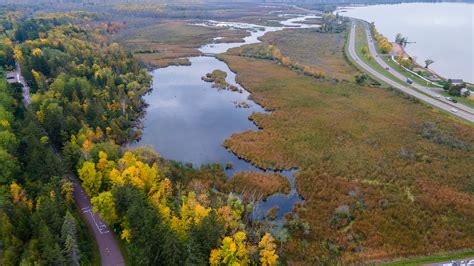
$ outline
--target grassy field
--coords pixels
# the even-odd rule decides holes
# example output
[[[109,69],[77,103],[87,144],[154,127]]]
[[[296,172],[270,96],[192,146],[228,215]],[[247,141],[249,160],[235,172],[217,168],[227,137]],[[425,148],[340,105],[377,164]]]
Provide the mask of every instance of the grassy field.
[[[208,27],[190,25],[191,21],[177,21],[179,20],[163,21],[148,20],[135,26],[130,26],[112,37],[112,39],[122,44],[125,49],[131,52],[139,59],[147,64],[158,67],[163,67],[169,65],[189,64],[189,61],[182,57],[195,56],[199,55],[198,48],[204,44],[211,43],[215,37],[225,37],[218,42],[238,42],[244,37],[248,35],[248,32],[241,30],[230,30],[226,28]]]
[[[354,81],[354,75],[358,74],[357,70],[349,66],[343,59],[343,55],[341,52],[344,47],[345,39],[345,33],[331,34],[321,33],[314,29],[307,29],[305,30],[288,30],[269,33],[262,38],[265,43],[274,45],[279,48],[283,55],[288,57],[299,64],[304,66],[308,66],[324,72],[327,77],[350,81]]]
[[[224,143],[230,150],[264,168],[279,169],[298,167],[300,171],[296,178],[297,189],[305,199],[305,205],[297,210],[299,219],[310,224],[309,235],[297,230],[292,232],[292,238],[284,246],[284,258],[290,263],[315,264],[338,260],[347,263],[419,255],[473,247],[470,236],[474,235],[474,228],[468,222],[474,220],[474,180],[471,175],[474,164],[474,136],[473,127],[452,119],[435,109],[399,95],[395,91],[359,86],[349,82],[318,81],[267,60],[240,57],[237,51],[222,57],[238,75],[238,82],[252,92],[252,98],[269,110],[273,110],[272,114],[253,114],[252,118],[262,131],[247,131],[234,135]],[[324,35],[313,41],[315,50],[327,41]]]
[[[279,174],[270,173],[244,172],[240,172],[235,174],[229,182],[228,186],[228,190],[240,193],[244,195],[250,196],[257,195],[257,198],[261,198],[264,199],[269,196],[278,192],[286,194],[290,193],[290,184],[287,178]]]

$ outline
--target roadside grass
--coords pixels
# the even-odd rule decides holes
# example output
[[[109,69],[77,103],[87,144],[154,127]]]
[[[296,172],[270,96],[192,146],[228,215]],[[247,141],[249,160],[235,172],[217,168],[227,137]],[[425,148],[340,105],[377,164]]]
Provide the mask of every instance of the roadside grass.
[[[353,81],[355,75],[359,73],[353,68],[347,64],[343,58],[345,56],[340,52],[343,48],[345,44],[345,32],[341,33],[321,33],[314,29],[300,29],[302,30],[291,29],[266,34],[262,39],[267,44],[271,44],[279,48],[283,55],[288,57],[299,65],[304,66],[308,66],[319,71],[324,72],[327,78],[335,78],[339,80]]]
[[[393,61],[390,57],[390,55],[383,55],[385,56],[381,56],[381,59],[391,67],[404,76],[411,79],[416,83],[420,85],[432,88],[441,88],[430,83],[407,71],[399,65]]]
[[[351,82],[337,82],[313,79],[267,60],[236,56],[238,50],[221,56],[237,74],[237,81],[252,93],[252,98],[269,110],[274,110],[271,114],[252,114],[251,119],[264,130],[241,132],[226,140],[224,145],[240,156],[261,167],[281,169],[293,167],[300,169],[296,178],[296,186],[306,203],[297,210],[298,219],[310,225],[309,236],[297,230],[292,232],[292,237],[283,247],[285,258],[288,263],[319,264],[323,256],[327,258],[337,254],[343,262],[348,263],[426,254],[448,249],[463,249],[472,245],[469,237],[474,231],[465,221],[474,219],[474,209],[471,203],[474,187],[466,177],[470,174],[472,160],[465,154],[473,152],[474,138],[472,127],[449,118],[437,109],[402,98],[394,91],[358,86]],[[350,223],[337,217],[336,210],[347,205],[351,215]],[[445,237],[450,232],[457,232],[455,237]],[[411,200],[407,195],[407,189],[412,194]]]
[[[430,83],[425,81],[409,72],[404,69],[390,59],[389,56],[382,56],[381,58],[392,68],[396,70],[406,77],[408,77],[418,84],[426,87],[439,89],[441,90],[437,93],[444,97],[450,97],[467,106],[474,108],[474,101],[469,99],[465,97],[455,96],[450,95],[448,92],[443,90],[443,88],[435,86]],[[413,88],[414,89],[423,93],[431,97],[431,95],[429,95],[420,90]],[[404,84],[407,85],[409,84]]]
[[[356,53],[362,61],[381,74],[395,82],[402,85],[407,86],[405,82],[400,80],[380,65],[373,59],[368,59],[367,56],[362,53],[362,49],[367,46],[368,41],[364,30],[360,22],[356,22],[355,41],[355,47]]]
[[[379,265],[388,266],[396,266],[415,265],[419,265],[429,263],[434,263],[452,260],[459,260],[469,258],[474,258],[474,252],[472,249],[471,251],[467,251],[458,253],[448,254],[443,254],[424,257],[409,259],[398,260],[386,263],[383,263]]]
[[[454,96],[450,95],[447,91],[443,91],[438,94],[442,95],[444,97],[450,97],[457,100],[459,102],[466,105],[472,108],[474,108],[474,100],[469,99],[465,97]]]

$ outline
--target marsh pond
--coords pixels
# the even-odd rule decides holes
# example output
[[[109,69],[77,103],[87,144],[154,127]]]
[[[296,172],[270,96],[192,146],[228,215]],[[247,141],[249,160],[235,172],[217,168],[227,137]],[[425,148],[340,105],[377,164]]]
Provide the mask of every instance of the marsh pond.
[[[318,27],[314,25],[299,23],[316,16],[310,16],[294,16],[281,22],[282,27],[267,27],[244,23],[231,23],[211,21],[201,24],[203,26],[229,27],[247,30],[251,33],[242,42],[230,43],[210,43],[201,47],[200,51],[208,56],[189,57],[190,65],[165,67],[153,70],[153,91],[145,99],[149,105],[145,118],[143,135],[138,145],[150,145],[164,158],[182,162],[191,163],[196,167],[206,164],[218,163],[222,165],[229,179],[234,174],[241,171],[251,171],[260,172],[264,171],[241,159],[226,149],[223,145],[224,141],[233,134],[249,130],[259,130],[248,118],[254,112],[268,112],[249,98],[250,93],[236,82],[236,76],[226,64],[213,56],[239,46],[260,42],[258,38],[269,32],[282,30],[288,28],[303,28]],[[294,170],[277,172],[289,178],[291,189],[289,194],[277,193],[256,204],[251,219],[263,219],[269,210],[276,207],[278,211],[275,218],[281,219],[285,213],[290,212],[293,208],[294,204],[302,201],[294,186]],[[237,87],[238,91],[215,89],[210,82],[203,81],[202,77],[215,70],[220,70],[227,73],[225,80],[229,85]],[[225,168],[226,164],[233,166]]]

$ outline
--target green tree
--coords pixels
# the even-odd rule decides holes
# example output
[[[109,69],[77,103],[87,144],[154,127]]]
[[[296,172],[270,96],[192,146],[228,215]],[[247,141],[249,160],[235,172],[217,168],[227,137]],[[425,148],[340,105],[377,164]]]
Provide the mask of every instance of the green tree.
[[[434,60],[430,59],[426,59],[425,62],[425,68],[426,68],[430,67],[428,66],[434,63]]]
[[[77,227],[75,219],[69,211],[67,211],[64,220],[61,231],[61,236],[64,246],[63,252],[65,256],[69,259],[72,265],[80,265],[80,252],[78,247],[77,238]]]

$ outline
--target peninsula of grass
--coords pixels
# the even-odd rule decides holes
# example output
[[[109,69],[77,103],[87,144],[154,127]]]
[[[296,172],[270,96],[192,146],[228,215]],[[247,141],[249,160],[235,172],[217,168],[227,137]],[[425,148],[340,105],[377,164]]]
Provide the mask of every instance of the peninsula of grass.
[[[347,64],[343,59],[344,55],[341,52],[344,46],[345,40],[345,32],[329,34],[320,32],[316,29],[304,29],[300,30],[290,29],[281,31],[273,32],[266,34],[262,39],[265,44],[271,44],[278,48],[284,56],[288,57],[293,61],[304,67],[305,66],[324,72],[327,78],[350,81],[354,80],[354,76],[359,72]]]
[[[250,118],[263,130],[237,133],[225,141],[224,145],[239,156],[264,169],[285,169],[293,167],[300,169],[296,177],[297,190],[305,200],[305,204],[290,221],[307,223],[310,229],[305,233],[297,228],[291,229],[291,239],[282,244],[287,264],[324,264],[321,258],[356,264],[366,261],[385,260],[402,257],[422,256],[449,250],[462,250],[472,247],[473,228],[467,221],[474,221],[474,184],[471,175],[474,164],[474,131],[471,125],[454,120],[439,110],[403,97],[393,91],[357,85],[352,82],[336,82],[314,79],[268,60],[238,56],[240,48],[220,56],[237,75],[237,81],[253,94],[251,98],[273,113],[269,114],[254,113]],[[314,49],[319,49],[318,40],[322,43],[326,42],[323,34],[316,39]],[[332,54],[322,54],[328,57]]]
[[[235,174],[229,182],[228,187],[230,191],[234,191],[240,193],[245,197],[252,197],[255,199],[264,199],[276,193],[280,193],[287,194],[290,192],[290,184],[287,178],[277,173],[272,173],[252,172],[239,172]]]

